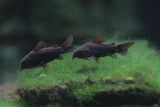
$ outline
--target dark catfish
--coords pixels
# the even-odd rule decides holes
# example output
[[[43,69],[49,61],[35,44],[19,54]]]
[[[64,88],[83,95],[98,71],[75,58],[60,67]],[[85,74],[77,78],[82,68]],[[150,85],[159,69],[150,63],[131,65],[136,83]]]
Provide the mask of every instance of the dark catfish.
[[[47,62],[49,62],[55,59],[63,59],[61,55],[61,54],[69,52],[72,52],[74,49],[71,45],[73,41],[73,36],[69,36],[67,39],[61,46],[55,45],[51,47],[46,48],[46,44],[42,41],[39,42],[34,49],[30,52],[22,59],[21,63],[21,67],[20,69],[33,68],[38,67],[45,66]]]
[[[98,35],[93,39],[94,40],[90,42],[81,46],[74,51],[72,58],[73,60],[75,57],[80,58],[87,59],[96,61],[97,59],[97,58],[101,57],[108,56],[114,57],[115,53],[119,53],[123,55],[127,54],[128,52],[128,48],[132,46],[135,43],[133,42],[129,42],[117,45],[114,44],[116,43],[106,44],[102,43],[105,42],[104,37],[102,35]]]

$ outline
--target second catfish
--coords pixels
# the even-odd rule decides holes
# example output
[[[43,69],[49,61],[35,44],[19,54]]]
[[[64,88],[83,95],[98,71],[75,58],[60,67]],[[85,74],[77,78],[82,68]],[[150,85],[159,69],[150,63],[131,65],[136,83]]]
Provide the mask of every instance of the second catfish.
[[[72,58],[73,60],[75,57],[80,58],[87,59],[95,61],[98,60],[96,59],[100,57],[109,56],[114,57],[114,54],[117,53],[124,55],[126,55],[128,52],[128,48],[130,47],[135,43],[133,42],[129,42],[117,45],[114,44],[116,43],[106,44],[102,43],[105,42],[104,37],[101,35],[97,35],[92,41],[88,43],[81,46],[74,51]]]

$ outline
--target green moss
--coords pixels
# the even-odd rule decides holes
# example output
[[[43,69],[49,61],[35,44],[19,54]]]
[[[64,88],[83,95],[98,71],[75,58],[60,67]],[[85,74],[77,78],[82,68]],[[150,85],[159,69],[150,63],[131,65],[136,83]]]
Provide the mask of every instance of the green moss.
[[[130,55],[124,56],[117,54],[117,58],[113,59],[110,57],[105,57],[99,58],[98,64],[97,62],[81,59],[76,58],[72,62],[71,59],[72,53],[67,54],[63,55],[64,60],[55,60],[49,63],[49,69],[43,68],[29,69],[21,71],[19,74],[16,86],[17,88],[21,88],[29,90],[33,89],[39,91],[44,90],[57,85],[67,84],[72,82],[71,86],[66,85],[67,89],[68,89],[67,94],[74,97],[79,101],[92,101],[96,94],[106,91],[110,92],[112,89],[115,93],[121,90],[136,89],[145,91],[143,93],[147,94],[147,91],[151,95],[150,93],[155,93],[160,95],[160,68],[160,57],[154,49],[148,47],[146,41],[140,40],[136,40],[134,46],[129,49]],[[116,41],[116,44],[127,42],[128,41],[120,41],[111,39],[106,42],[111,43]],[[135,91],[135,95],[136,93],[138,91]]]
[[[7,98],[0,98],[0,107],[28,107],[28,105],[23,102],[15,101],[9,97]],[[32,106],[31,105],[31,107],[32,107]]]

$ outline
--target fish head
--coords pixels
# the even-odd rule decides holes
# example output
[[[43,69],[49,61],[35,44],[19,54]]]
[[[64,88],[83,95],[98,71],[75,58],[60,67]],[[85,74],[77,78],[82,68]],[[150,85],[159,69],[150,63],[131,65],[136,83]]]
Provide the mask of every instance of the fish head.
[[[81,51],[77,50],[73,53],[72,58],[72,60],[77,57],[77,58],[81,58],[81,54],[82,54],[81,50],[79,50]]]
[[[72,61],[76,56],[76,52],[74,52],[72,56],[72,60],[71,58]]]
[[[30,60],[28,59],[30,58],[26,58],[21,61],[20,71],[21,71],[26,68],[31,68],[32,65],[30,64],[32,64]]]
[[[77,50],[73,53],[72,60],[76,57],[79,58],[83,58],[86,59],[89,55],[90,57],[90,53],[88,49],[80,50],[79,49]]]
[[[20,66],[20,71],[21,71],[26,68],[33,68],[34,64],[32,60],[33,59],[32,55],[33,57],[35,53],[36,52],[32,51],[26,55],[22,60]]]

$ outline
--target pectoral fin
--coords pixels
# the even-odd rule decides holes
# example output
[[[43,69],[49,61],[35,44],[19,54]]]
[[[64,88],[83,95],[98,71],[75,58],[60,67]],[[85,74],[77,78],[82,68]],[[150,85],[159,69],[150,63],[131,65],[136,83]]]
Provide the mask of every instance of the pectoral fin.
[[[96,57],[94,56],[89,56],[91,57],[87,57],[87,59],[94,61],[96,61]]]

